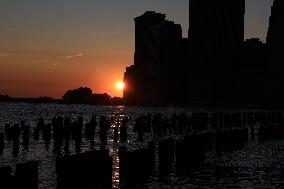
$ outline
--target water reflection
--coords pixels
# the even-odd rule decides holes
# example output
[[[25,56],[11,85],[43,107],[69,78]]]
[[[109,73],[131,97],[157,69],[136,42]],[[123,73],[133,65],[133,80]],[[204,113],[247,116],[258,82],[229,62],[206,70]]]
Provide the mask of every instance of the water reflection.
[[[115,189],[119,189],[120,187],[120,180],[119,153],[119,148],[120,138],[119,140],[120,133],[120,129],[122,122],[122,121],[125,116],[123,113],[123,111],[125,107],[123,106],[118,106],[115,111],[113,115],[112,114],[110,118],[112,122],[111,130],[112,130],[111,136],[114,138],[109,141],[111,145],[110,148],[110,155],[113,159],[113,169],[112,178],[113,188]]]
[[[120,183],[119,166],[119,152],[118,148],[112,148],[110,151],[110,155],[113,159],[113,172],[112,176],[113,188],[117,189],[120,188]]]
[[[35,122],[42,114],[47,125],[55,115],[60,116],[69,115],[72,122],[77,120],[82,115],[84,124],[89,123],[92,115],[103,116],[110,120],[110,128],[107,132],[107,142],[102,143],[99,134],[99,127],[95,129],[94,143],[83,136],[80,148],[80,154],[94,149],[107,148],[113,161],[112,184],[113,188],[200,188],[204,187],[215,188],[220,186],[225,187],[235,186],[239,188],[245,187],[264,186],[281,188],[283,182],[284,158],[284,141],[280,138],[284,131],[276,125],[272,127],[265,127],[262,121],[248,121],[239,125],[232,121],[230,114],[225,114],[231,118],[222,122],[214,117],[210,119],[202,114],[193,115],[190,110],[186,112],[191,116],[202,117],[202,122],[195,118],[191,117],[192,123],[185,123],[183,118],[176,109],[172,112],[166,109],[156,109],[137,107],[106,107],[51,105],[41,106],[36,105],[4,104],[5,108],[0,113],[0,120],[3,126],[7,123],[21,121],[24,115],[25,123],[33,128],[37,126]],[[66,154],[76,154],[76,143],[71,139],[67,151],[64,143],[60,146],[58,154],[53,154],[54,142],[52,138],[47,144],[40,132],[39,139],[30,138],[29,143],[24,149],[22,134],[19,141],[18,156],[12,157],[14,141],[5,141],[5,146],[3,154],[0,158],[0,166],[11,165],[30,160],[39,160],[39,188],[56,188],[56,172],[55,161],[56,157]],[[128,118],[127,127],[127,138],[121,141],[121,133],[125,119]],[[160,117],[156,116],[149,128],[147,113],[161,113]],[[143,114],[142,120],[136,120]],[[270,138],[279,140],[270,142]],[[206,132],[199,128],[207,128]],[[3,132],[5,127],[0,127]],[[224,130],[228,124],[228,129]]]

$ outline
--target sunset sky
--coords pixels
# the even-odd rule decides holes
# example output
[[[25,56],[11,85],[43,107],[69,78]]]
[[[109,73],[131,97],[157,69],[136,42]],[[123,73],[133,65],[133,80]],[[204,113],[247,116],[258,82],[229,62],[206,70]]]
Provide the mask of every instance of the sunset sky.
[[[0,94],[7,94],[14,97],[28,97],[49,96],[60,98],[66,90],[84,86],[92,88],[93,92],[98,93],[105,92],[113,96],[121,96],[122,92],[116,88],[116,83],[122,80],[125,67],[133,64],[134,44],[134,17],[138,16],[149,10],[165,13],[168,19],[182,25],[184,32],[184,37],[187,37],[189,4],[187,0],[0,0]],[[265,39],[272,0],[247,0],[246,17],[246,37],[260,37],[263,41]]]

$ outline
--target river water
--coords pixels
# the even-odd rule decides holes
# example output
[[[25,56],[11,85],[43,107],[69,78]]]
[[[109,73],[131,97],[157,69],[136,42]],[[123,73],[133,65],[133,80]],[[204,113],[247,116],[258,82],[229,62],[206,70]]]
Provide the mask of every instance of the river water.
[[[205,161],[201,169],[182,176],[175,174],[174,168],[169,176],[159,176],[156,171],[138,188],[176,188],[180,189],[193,188],[284,188],[284,140],[279,140],[260,142],[249,139],[247,143],[240,149],[230,152],[217,153],[214,149],[205,154]],[[55,116],[70,116],[74,120],[83,115],[85,123],[89,121],[92,115],[102,115],[118,119],[122,119],[126,116],[131,118],[128,124],[128,141],[125,145],[131,150],[144,147],[145,143],[138,142],[137,137],[133,130],[135,118],[140,115],[150,113],[160,113],[165,116],[169,116],[174,113],[190,113],[194,111],[207,111],[200,109],[198,110],[168,107],[170,108],[140,107],[106,106],[74,105],[46,104],[9,103],[0,103],[0,130],[4,131],[5,124],[15,124],[24,121],[31,126],[35,126],[38,119],[42,117],[46,123],[51,123],[51,119]],[[28,150],[21,147],[17,157],[12,156],[12,142],[5,141],[5,147],[3,155],[0,156],[0,167],[9,165],[15,170],[15,164],[32,160],[38,161],[39,165],[39,188],[56,188],[56,171],[55,160],[56,156],[53,154],[52,143],[48,149],[42,140],[36,141],[32,140]],[[113,143],[112,132],[112,128],[109,132],[108,143],[110,154],[113,158],[114,167],[113,176],[113,188],[123,188],[124,185],[119,176],[119,168],[118,145]],[[88,151],[90,148],[87,142],[83,142],[82,151]],[[160,140],[150,135],[145,135],[145,141],[152,140]],[[188,153],[186,148],[183,153]],[[100,138],[96,135],[96,141]],[[225,110],[229,112],[234,110]],[[74,146],[73,142],[70,147]],[[214,110],[209,111],[214,113]],[[98,142],[97,147],[100,147]]]

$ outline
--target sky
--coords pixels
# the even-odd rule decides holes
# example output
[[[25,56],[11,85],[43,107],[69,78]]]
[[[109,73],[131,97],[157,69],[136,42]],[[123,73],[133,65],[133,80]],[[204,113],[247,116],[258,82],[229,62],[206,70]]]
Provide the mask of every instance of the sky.
[[[187,37],[189,8],[189,0],[23,0],[0,0],[0,94],[7,94],[14,97],[29,97],[48,96],[59,98],[68,90],[82,86],[90,87],[94,93],[107,93],[113,96],[122,96],[122,92],[116,89],[116,83],[122,80],[125,68],[133,64],[134,46],[134,18],[149,10],[168,14],[166,18],[182,25],[184,32],[184,37]],[[246,0],[245,38],[258,37],[265,41],[272,0]]]

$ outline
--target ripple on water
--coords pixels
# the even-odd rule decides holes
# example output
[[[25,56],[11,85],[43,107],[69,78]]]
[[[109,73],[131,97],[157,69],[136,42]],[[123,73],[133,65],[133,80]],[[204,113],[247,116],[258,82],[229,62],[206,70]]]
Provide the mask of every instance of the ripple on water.
[[[149,178],[147,182],[141,187],[150,189],[163,188],[167,189],[202,188],[284,188],[284,140],[280,140],[261,143],[252,142],[242,149],[229,153],[223,153],[218,157],[214,151],[207,153],[205,163],[201,170],[189,173],[184,176],[177,176],[174,173],[168,177],[159,178],[156,173]],[[128,147],[129,146],[131,150],[145,145],[136,142],[136,136],[132,131],[132,126],[134,123],[135,117],[141,114],[154,113],[161,113],[168,115],[174,112],[190,112],[190,109],[147,108],[141,107],[127,107],[101,106],[77,105],[41,104],[13,103],[0,103],[0,130],[4,131],[4,125],[7,123],[13,124],[23,120],[29,125],[34,126],[36,120],[40,117],[49,122],[56,115],[66,115],[70,116],[74,119],[81,115],[84,115],[84,122],[88,122],[92,115],[116,116],[118,119],[128,115],[132,118],[130,122]],[[38,142],[31,140],[31,144],[28,151],[20,147],[20,152],[18,157],[12,157],[12,142],[6,142],[4,153],[0,158],[0,166],[11,165],[14,171],[16,163],[23,162],[30,160],[37,160],[39,163],[39,188],[56,188],[56,179],[55,156],[52,152],[52,142],[48,150],[42,141]],[[113,137],[109,138],[111,154],[114,158],[114,174],[113,172],[114,187],[119,189],[119,163],[117,148],[113,143]],[[83,141],[82,150],[89,150],[87,142]],[[74,143],[70,142],[70,148],[74,148]],[[146,141],[152,137],[146,136]]]

